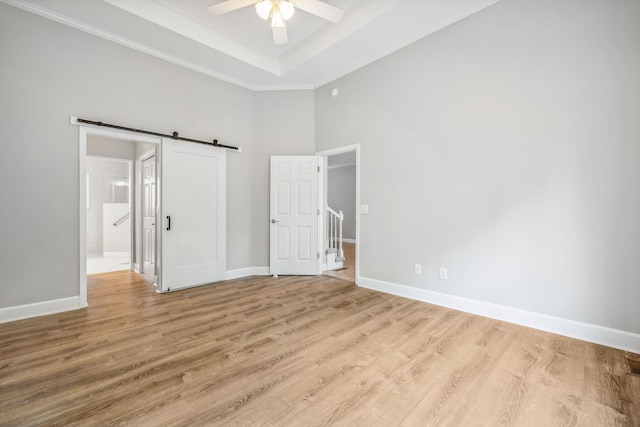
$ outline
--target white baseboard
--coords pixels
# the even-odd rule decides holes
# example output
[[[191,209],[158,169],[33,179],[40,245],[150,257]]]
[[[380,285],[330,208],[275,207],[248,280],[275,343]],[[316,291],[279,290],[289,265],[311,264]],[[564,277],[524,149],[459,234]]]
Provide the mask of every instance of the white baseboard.
[[[19,320],[62,312],[69,311],[86,307],[86,304],[82,304],[79,296],[71,297],[34,303],[17,306],[8,307],[4,308],[0,308],[0,323],[4,323]]]
[[[235,279],[257,275],[262,276],[266,276],[270,275],[269,271],[269,267],[247,267],[249,268],[244,268],[233,270],[228,270],[226,276],[226,280],[230,280]]]
[[[355,244],[357,240],[353,239],[344,238],[342,239],[344,243],[350,243]]]
[[[529,327],[569,337],[636,353],[640,353],[640,334],[615,329],[552,316],[460,297],[369,278],[359,276],[356,281],[359,286],[374,290],[421,301],[507,322]]]
[[[87,304],[82,304],[79,296],[59,299],[9,307],[0,308],[0,323],[5,323],[35,317],[63,312],[87,307]],[[234,279],[257,275],[269,275],[269,267],[251,267],[235,270],[227,271],[226,280]]]

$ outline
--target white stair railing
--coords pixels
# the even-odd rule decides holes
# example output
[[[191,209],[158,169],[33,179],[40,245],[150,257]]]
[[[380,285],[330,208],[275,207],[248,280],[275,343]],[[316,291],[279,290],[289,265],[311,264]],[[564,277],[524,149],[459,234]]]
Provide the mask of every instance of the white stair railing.
[[[327,254],[336,253],[335,262],[341,262],[345,260],[344,255],[343,247],[342,224],[344,220],[344,215],[342,210],[337,212],[328,206],[326,208],[328,214],[327,217],[328,221],[327,228]]]

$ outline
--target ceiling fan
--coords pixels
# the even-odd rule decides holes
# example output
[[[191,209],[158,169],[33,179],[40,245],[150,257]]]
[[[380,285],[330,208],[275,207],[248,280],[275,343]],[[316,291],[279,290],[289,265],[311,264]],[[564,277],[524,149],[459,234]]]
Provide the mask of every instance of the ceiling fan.
[[[220,15],[245,7],[255,4],[257,14],[264,20],[271,19],[271,24],[274,44],[285,44],[287,40],[286,21],[294,14],[294,8],[300,9],[334,23],[339,23],[342,19],[344,14],[343,10],[318,0],[227,0],[208,7],[209,12],[215,15]]]

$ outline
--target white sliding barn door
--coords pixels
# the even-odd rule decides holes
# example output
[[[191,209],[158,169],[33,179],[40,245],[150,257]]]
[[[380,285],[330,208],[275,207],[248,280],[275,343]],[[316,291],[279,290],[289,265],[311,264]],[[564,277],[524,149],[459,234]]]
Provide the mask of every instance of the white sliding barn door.
[[[318,196],[319,158],[315,156],[271,156],[270,204],[270,273],[276,275],[319,275],[319,257],[318,234],[319,221]]]
[[[161,291],[168,291],[220,281],[226,279],[226,150],[199,144],[167,139],[162,140],[162,186],[161,190],[162,222]]]

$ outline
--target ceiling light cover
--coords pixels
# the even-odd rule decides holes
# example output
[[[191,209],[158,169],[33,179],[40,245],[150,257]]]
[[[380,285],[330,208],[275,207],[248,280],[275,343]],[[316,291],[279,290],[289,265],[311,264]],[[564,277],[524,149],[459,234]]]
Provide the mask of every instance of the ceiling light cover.
[[[285,26],[284,22],[283,17],[278,7],[276,6],[273,11],[272,16],[271,27],[274,28],[284,27]]]
[[[271,1],[267,0],[262,0],[255,4],[256,11],[257,13],[262,19],[267,20],[270,16],[273,5],[272,5]]]
[[[289,19],[293,16],[294,12],[294,7],[291,1],[281,1],[278,5],[281,15],[284,20],[288,20]]]
[[[260,0],[255,5],[256,11],[260,18],[266,20],[272,17],[272,26],[280,27],[284,25],[283,20],[286,21],[292,17],[295,9],[293,3],[289,0]],[[279,15],[277,19],[275,15]],[[274,18],[276,22],[273,22]]]

